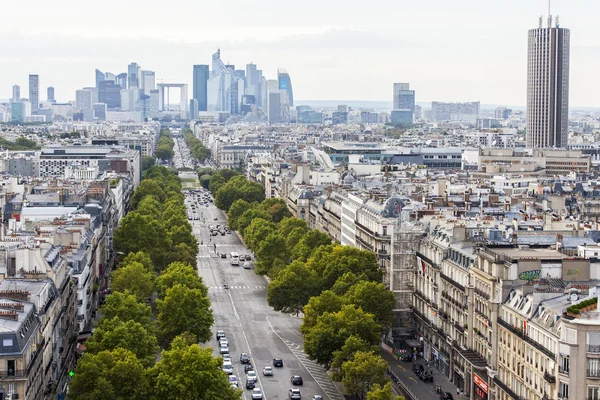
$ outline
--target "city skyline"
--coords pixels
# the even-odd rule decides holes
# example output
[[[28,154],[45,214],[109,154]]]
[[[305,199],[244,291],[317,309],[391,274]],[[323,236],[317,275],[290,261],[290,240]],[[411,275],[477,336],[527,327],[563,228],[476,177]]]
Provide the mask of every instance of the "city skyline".
[[[418,92],[417,101],[469,101],[476,99],[486,104],[526,105],[527,32],[540,16],[547,13],[545,1],[522,5],[513,0],[498,10],[466,0],[451,5],[435,2],[434,7],[389,4],[386,13],[373,9],[377,22],[354,23],[359,16],[348,10],[341,10],[338,25],[328,24],[325,17],[334,11],[329,4],[308,24],[291,16],[289,26],[281,27],[260,19],[233,27],[230,20],[215,30],[211,22],[192,35],[186,35],[188,16],[182,15],[177,28],[168,20],[165,34],[151,31],[147,24],[131,22],[111,32],[93,29],[95,22],[67,24],[61,22],[66,16],[55,16],[50,27],[42,18],[43,5],[32,11],[33,28],[27,33],[12,21],[2,28],[0,42],[7,51],[3,61],[4,73],[0,78],[0,97],[9,98],[14,83],[26,88],[27,73],[40,75],[41,90],[54,85],[58,102],[72,99],[77,88],[94,85],[93,70],[122,71],[132,60],[157,72],[157,80],[185,82],[192,86],[191,67],[195,64],[208,64],[215,48],[220,47],[227,56],[226,62],[237,65],[253,62],[259,65],[267,78],[274,77],[278,68],[286,68],[294,79],[294,98],[301,100],[358,100],[373,101],[388,100],[390,83],[408,81]],[[561,16],[562,25],[573,32],[570,94],[573,107],[598,105],[597,96],[589,88],[600,83],[592,67],[600,62],[593,39],[600,34],[592,18],[599,5],[587,1],[586,6],[564,3],[553,5],[552,13]],[[386,66],[371,75],[373,58]],[[402,23],[391,23],[389,15],[397,11]],[[148,7],[138,11],[146,16],[158,11]],[[240,32],[252,24],[252,37]],[[11,3],[9,10],[19,12],[22,6]],[[114,15],[115,27],[123,16]],[[201,34],[210,27],[212,35]],[[132,38],[134,31],[139,32],[140,38]],[[282,11],[269,9],[275,16]],[[233,24],[241,16],[233,15]],[[66,15],[75,17],[74,10]],[[351,79],[356,84],[346,85]],[[41,29],[48,34],[41,36]]]

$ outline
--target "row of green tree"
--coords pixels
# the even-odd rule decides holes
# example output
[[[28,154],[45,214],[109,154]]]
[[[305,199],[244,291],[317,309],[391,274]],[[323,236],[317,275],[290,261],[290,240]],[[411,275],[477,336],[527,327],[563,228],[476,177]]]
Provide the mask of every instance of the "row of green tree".
[[[85,342],[86,350],[84,356],[78,362],[68,396],[69,399],[88,400],[106,396],[116,399],[213,399],[218,398],[228,400],[239,399],[240,391],[231,388],[221,367],[222,359],[213,358],[211,348],[202,348],[198,343],[207,342],[213,336],[210,329],[214,322],[207,289],[192,263],[177,261],[170,262],[164,270],[155,263],[150,253],[144,251],[129,252],[111,276],[111,293],[100,310],[101,319],[97,322],[93,335]],[[174,210],[166,211],[175,205],[184,207],[183,198],[168,190],[178,186],[176,175],[162,167],[151,167],[142,183],[157,179],[167,190],[150,193],[149,186],[138,187],[132,200],[135,204],[129,215],[140,213],[145,217],[160,219],[165,212],[175,214]],[[154,203],[163,196],[165,200],[162,207]],[[163,240],[170,241],[166,235]]]
[[[184,140],[190,151],[191,156],[198,161],[203,162],[207,159],[209,159],[211,154],[210,150],[204,146],[200,140],[195,137],[192,130],[188,128],[189,129],[184,130]]]
[[[283,199],[267,199],[260,202],[252,196],[255,192],[242,190],[245,186],[251,183],[231,170],[222,170],[212,175],[209,184],[217,202],[217,197],[222,198],[217,205],[228,213],[228,225],[239,232],[247,245],[257,256],[255,273],[269,276],[271,280],[267,293],[267,301],[275,310],[285,312],[304,313],[301,331],[304,337],[304,349],[308,356],[330,370],[334,379],[342,382],[346,393],[369,399],[396,399],[385,376],[388,365],[380,356],[378,346],[382,333],[388,329],[393,319],[394,296],[382,282],[382,273],[374,253],[332,243],[328,235],[316,230],[309,230],[304,219],[292,218]]]
[[[155,153],[156,157],[162,160],[168,160],[172,159],[174,155],[174,151],[175,141],[171,138],[171,134],[169,129],[162,129],[160,134]]]
[[[0,149],[7,150],[15,151],[24,150],[36,150],[40,148],[36,141],[28,139],[25,137],[18,137],[14,142],[9,140],[5,138],[0,138]]]

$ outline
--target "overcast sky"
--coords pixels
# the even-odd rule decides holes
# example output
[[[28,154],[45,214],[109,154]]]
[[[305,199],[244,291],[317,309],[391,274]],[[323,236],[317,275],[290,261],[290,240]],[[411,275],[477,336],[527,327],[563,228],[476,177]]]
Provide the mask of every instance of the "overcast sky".
[[[158,81],[192,83],[192,64],[210,64],[211,55],[219,46],[224,61],[245,68],[246,63],[255,62],[267,78],[275,78],[277,67],[286,68],[291,76],[296,100],[391,100],[392,82],[409,82],[419,101],[480,101],[486,104],[524,105],[526,92],[526,61],[527,29],[538,27],[538,16],[547,14],[547,2],[543,0],[422,0],[304,0],[300,1],[260,0],[195,1],[187,0],[103,0],[99,1],[63,0],[2,1],[0,25],[0,98],[10,98],[12,84],[20,84],[23,98],[28,96],[28,73],[40,74],[40,100],[46,100],[46,86],[54,86],[58,101],[74,100],[76,88],[94,85],[94,68],[115,73],[125,72],[128,62],[136,61],[144,69],[155,70]],[[596,0],[554,0],[552,13],[560,15],[561,26],[571,30],[571,69],[570,102],[572,106],[599,106],[600,68],[600,2]]]

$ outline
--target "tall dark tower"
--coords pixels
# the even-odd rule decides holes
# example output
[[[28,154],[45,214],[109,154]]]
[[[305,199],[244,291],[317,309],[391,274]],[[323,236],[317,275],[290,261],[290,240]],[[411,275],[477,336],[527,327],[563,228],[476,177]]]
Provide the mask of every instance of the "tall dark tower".
[[[558,17],[556,18],[554,27],[552,27],[553,19],[549,14],[548,19],[548,27],[543,28],[541,16],[538,29],[529,30],[528,43],[527,117],[526,132],[526,144],[528,148],[565,148],[568,143],[569,76],[570,40],[570,30],[559,27]]]

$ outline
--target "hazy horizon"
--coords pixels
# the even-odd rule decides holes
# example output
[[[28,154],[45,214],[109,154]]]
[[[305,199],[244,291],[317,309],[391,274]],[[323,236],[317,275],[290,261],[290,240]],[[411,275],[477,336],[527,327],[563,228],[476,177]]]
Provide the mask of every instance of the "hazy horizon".
[[[526,2],[507,0],[500,6],[473,0],[444,1],[434,0],[426,3],[381,1],[369,4],[369,18],[365,18],[364,5],[355,0],[322,2],[308,0],[292,12],[273,0],[263,0],[259,7],[249,7],[247,2],[231,0],[225,16],[220,5],[212,3],[190,3],[184,0],[176,0],[168,5],[154,0],[121,2],[105,0],[91,18],[82,3],[71,0],[56,0],[50,3],[34,0],[27,3],[12,2],[5,5],[5,15],[11,15],[0,28],[0,46],[5,50],[1,56],[3,72],[0,76],[0,98],[10,98],[12,85],[20,84],[22,97],[28,97],[28,73],[40,75],[40,100],[46,100],[46,86],[54,86],[57,101],[74,100],[76,89],[94,85],[94,70],[125,72],[128,63],[135,61],[144,69],[156,71],[157,81],[187,83],[191,94],[192,64],[210,64],[212,53],[220,47],[223,60],[240,68],[251,62],[257,64],[267,78],[275,78],[278,67],[287,69],[292,79],[295,97],[321,101],[339,98],[390,101],[393,82],[410,82],[419,103],[428,98],[437,101],[479,101],[483,104],[525,104],[527,31],[538,26],[538,16],[547,13],[547,1]],[[574,107],[592,107],[600,103],[594,88],[600,86],[600,80],[595,67],[600,64],[599,44],[600,28],[595,19],[600,3],[585,0],[577,3],[555,2],[553,12],[560,15],[561,26],[571,30],[570,104]]]

